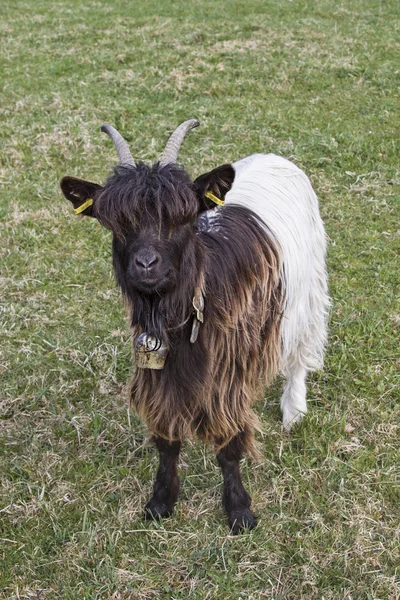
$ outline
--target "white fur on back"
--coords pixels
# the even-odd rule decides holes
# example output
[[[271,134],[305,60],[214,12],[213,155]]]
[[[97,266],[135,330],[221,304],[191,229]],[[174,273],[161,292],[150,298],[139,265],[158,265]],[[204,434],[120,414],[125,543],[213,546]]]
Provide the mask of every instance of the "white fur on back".
[[[256,154],[232,164],[235,171],[235,179],[232,187],[225,197],[226,204],[236,204],[247,207],[259,216],[274,236],[280,250],[282,265],[282,279],[284,283],[286,299],[282,328],[283,369],[291,368],[291,363],[301,364],[307,371],[322,367],[327,331],[327,316],[329,305],[327,290],[327,277],[325,265],[326,243],[324,227],[319,213],[318,200],[305,173],[288,160],[272,154]]]

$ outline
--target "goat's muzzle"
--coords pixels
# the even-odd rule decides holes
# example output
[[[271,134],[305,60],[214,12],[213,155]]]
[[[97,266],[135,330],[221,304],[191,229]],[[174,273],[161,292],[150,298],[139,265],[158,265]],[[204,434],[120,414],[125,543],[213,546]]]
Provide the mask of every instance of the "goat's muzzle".
[[[172,268],[163,261],[160,254],[155,251],[146,251],[137,252],[131,259],[128,269],[128,275],[134,288],[145,294],[160,293],[170,288],[175,281]]]

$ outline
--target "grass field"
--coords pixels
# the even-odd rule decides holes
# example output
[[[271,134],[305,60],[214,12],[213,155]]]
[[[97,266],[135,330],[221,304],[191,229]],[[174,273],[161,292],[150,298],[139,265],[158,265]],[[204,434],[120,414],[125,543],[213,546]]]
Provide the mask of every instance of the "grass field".
[[[172,1],[9,0],[0,4],[2,113],[1,198],[1,376],[0,597],[4,599],[199,600],[400,599],[400,300],[400,197],[399,156],[400,8],[397,0],[322,0]],[[291,159],[308,173],[319,198],[329,238],[330,293],[333,301],[325,371],[309,378],[309,416],[289,437],[281,431],[279,401],[281,382],[266,392],[265,404],[257,406],[264,430],[261,462],[243,464],[244,478],[260,520],[256,530],[238,537],[230,537],[220,503],[221,479],[212,451],[200,444],[186,444],[181,459],[181,497],[173,517],[158,524],[142,521],[142,508],[149,495],[157,463],[156,451],[146,444],[146,430],[129,409],[124,396],[131,365],[129,330],[111,269],[110,235],[93,221],[76,218],[59,191],[58,180],[67,174],[102,182],[115,162],[114,147],[98,129],[104,121],[116,125],[130,142],[135,157],[154,161],[174,126],[195,116],[202,124],[186,138],[180,157],[192,175],[256,151],[275,152]]]

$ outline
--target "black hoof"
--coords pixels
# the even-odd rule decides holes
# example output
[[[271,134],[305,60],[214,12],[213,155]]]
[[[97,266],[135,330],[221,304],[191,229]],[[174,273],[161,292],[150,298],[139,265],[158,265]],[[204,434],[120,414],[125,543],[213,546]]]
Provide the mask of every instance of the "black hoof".
[[[245,531],[246,530],[251,530],[255,528],[257,524],[256,518],[250,509],[245,509],[241,511],[233,511],[229,514],[228,519],[232,534],[236,535]]]
[[[173,507],[168,507],[166,504],[157,502],[158,501],[152,498],[146,505],[144,511],[144,516],[146,520],[157,520],[168,517],[173,513]]]

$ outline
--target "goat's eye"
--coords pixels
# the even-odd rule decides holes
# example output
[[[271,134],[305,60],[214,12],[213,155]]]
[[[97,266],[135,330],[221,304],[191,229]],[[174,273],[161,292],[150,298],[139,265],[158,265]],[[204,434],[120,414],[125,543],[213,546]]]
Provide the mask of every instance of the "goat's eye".
[[[119,237],[115,236],[113,241],[115,249],[119,252],[122,253],[126,252],[128,248],[129,242],[126,237]]]

